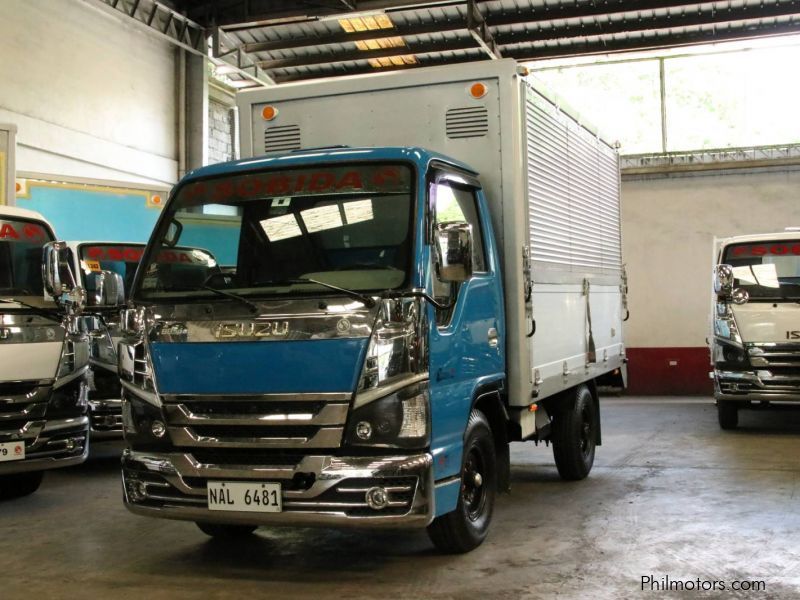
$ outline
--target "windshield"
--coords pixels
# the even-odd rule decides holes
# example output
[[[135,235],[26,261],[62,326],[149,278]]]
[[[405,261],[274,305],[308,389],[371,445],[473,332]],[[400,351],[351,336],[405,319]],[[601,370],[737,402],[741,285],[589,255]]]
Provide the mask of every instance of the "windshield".
[[[353,164],[349,165],[259,172],[203,180],[184,185],[170,202],[156,236],[156,244],[140,277],[137,298],[148,299],[212,296],[211,288],[247,296],[331,292],[319,284],[302,280],[309,279],[359,292],[394,289],[404,285],[408,279],[411,252],[413,191],[411,169],[404,165]],[[173,266],[152,258],[178,244],[207,248],[220,264],[213,270],[198,264],[186,264],[183,272],[177,274]]]
[[[776,299],[783,298],[800,299],[800,240],[782,240],[730,245],[726,247],[723,262],[732,266],[735,278],[734,287],[740,287],[748,291],[751,298]]]
[[[7,217],[0,217],[0,298],[16,298],[31,303],[51,305],[52,301],[44,299],[42,272],[42,263],[43,245],[47,242],[53,241],[53,235],[43,223],[21,219],[15,219]]]

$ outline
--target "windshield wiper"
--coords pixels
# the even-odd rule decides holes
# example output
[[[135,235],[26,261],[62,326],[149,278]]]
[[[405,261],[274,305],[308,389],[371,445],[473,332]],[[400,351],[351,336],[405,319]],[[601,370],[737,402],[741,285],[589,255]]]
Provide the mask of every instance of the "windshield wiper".
[[[62,319],[57,314],[53,314],[53,312],[43,308],[34,306],[15,299],[4,298],[0,298],[0,303],[9,304],[17,304],[30,310],[36,314],[54,321],[60,323]]]
[[[211,287],[212,286],[204,285],[201,288],[210,291],[224,297],[230,298],[238,301],[248,306],[252,312],[259,312],[260,308],[256,304],[240,295],[234,293]]]
[[[361,293],[311,278],[304,277],[275,281],[268,281],[267,284],[273,285],[296,284],[302,284],[313,283],[346,295],[364,304],[366,308],[371,308],[375,306],[374,299]]]

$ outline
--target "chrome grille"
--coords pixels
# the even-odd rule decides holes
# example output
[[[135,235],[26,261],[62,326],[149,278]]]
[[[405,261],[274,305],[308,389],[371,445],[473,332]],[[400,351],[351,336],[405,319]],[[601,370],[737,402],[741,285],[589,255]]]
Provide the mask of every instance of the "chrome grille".
[[[764,386],[771,388],[794,387],[800,384],[800,344],[787,344],[770,343],[748,345],[748,352],[752,366]]]
[[[238,396],[164,396],[164,410],[170,436],[174,445],[180,448],[270,449],[274,450],[336,448],[340,446],[350,400],[350,393],[336,394],[318,394]]]

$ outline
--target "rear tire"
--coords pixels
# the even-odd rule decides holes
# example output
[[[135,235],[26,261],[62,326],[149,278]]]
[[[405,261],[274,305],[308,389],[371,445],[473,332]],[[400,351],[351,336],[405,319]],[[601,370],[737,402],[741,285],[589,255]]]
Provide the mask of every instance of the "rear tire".
[[[738,424],[738,406],[731,402],[719,400],[717,401],[718,421],[722,430],[732,430],[737,428]]]
[[[32,494],[37,491],[40,486],[44,476],[44,471],[35,471],[16,474],[7,475],[0,477],[0,499],[4,500],[22,497]]]
[[[204,522],[196,522],[197,527],[204,533],[213,538],[224,540],[235,540],[245,538],[253,534],[258,526],[244,525],[220,524]]]
[[[562,479],[569,480],[582,480],[590,473],[594,461],[597,433],[597,413],[593,397],[589,389],[582,385],[574,389],[572,401],[553,416],[552,431],[553,453],[558,472]]]
[[[472,410],[468,422],[464,444],[461,474],[461,485],[457,507],[454,511],[438,517],[429,525],[427,530],[429,537],[438,550],[444,553],[457,554],[469,552],[481,544],[487,535],[493,512],[497,487],[497,475],[495,446],[491,428],[484,414],[477,410]]]

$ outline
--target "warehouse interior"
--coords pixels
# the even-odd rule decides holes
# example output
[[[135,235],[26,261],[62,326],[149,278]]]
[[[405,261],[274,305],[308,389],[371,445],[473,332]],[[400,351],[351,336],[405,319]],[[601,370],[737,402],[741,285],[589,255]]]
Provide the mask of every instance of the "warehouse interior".
[[[85,462],[47,473],[36,493],[19,497],[0,491],[0,533],[9,547],[0,592],[4,598],[98,596],[170,598],[231,597],[250,593],[304,597],[335,594],[350,597],[460,598],[477,594],[503,598],[621,598],[649,592],[682,591],[717,597],[795,598],[800,592],[800,522],[797,491],[800,480],[800,348],[785,350],[783,385],[797,387],[771,404],[762,397],[731,424],[715,404],[714,358],[709,349],[722,301],[713,276],[722,237],[780,233],[800,224],[800,121],[795,113],[800,84],[791,72],[800,58],[800,6],[792,0],[731,0],[710,2],[587,0],[3,0],[0,7],[0,206],[39,212],[61,240],[97,240],[145,247],[182,178],[203,167],[250,158],[251,115],[242,111],[241,97],[281,98],[315,84],[359,87],[430,68],[455,69],[512,58],[558,108],[619,153],[619,204],[625,284],[624,347],[627,389],[601,393],[602,437],[591,474],[583,481],[560,481],[548,443],[510,443],[510,494],[498,493],[491,529],[483,545],[463,555],[436,552],[422,529],[406,531],[341,527],[262,527],[250,538],[207,537],[186,521],[144,518],[126,510],[120,477],[121,435],[91,442]],[[787,287],[787,316],[778,328],[788,341],[800,339],[800,299]],[[0,443],[17,439],[2,436],[6,390],[0,381]],[[307,115],[308,122],[333,122],[342,117],[322,111]],[[800,243],[786,234],[780,253],[799,254]],[[16,321],[0,320],[0,351]],[[316,144],[297,144],[284,152],[314,151]],[[9,375],[9,386],[28,378]]]

